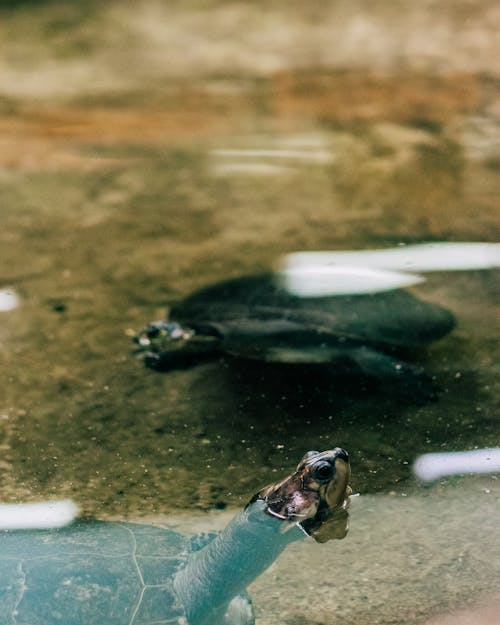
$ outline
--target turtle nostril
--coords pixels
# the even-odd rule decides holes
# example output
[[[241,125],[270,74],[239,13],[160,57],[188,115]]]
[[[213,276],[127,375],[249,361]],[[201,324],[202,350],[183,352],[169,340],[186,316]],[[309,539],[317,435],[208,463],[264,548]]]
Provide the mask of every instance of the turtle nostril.
[[[335,451],[336,458],[340,459],[347,463],[349,462],[349,456],[347,452],[344,449],[340,448],[336,448]]]

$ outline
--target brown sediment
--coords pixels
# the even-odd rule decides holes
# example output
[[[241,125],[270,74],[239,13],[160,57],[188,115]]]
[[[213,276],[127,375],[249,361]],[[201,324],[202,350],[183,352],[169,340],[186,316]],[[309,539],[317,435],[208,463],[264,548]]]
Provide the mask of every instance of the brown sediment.
[[[89,152],[97,147],[116,146],[120,144],[160,145],[204,141],[237,133],[250,128],[260,117],[269,131],[285,131],[299,119],[302,123],[326,125],[334,128],[387,121],[437,131],[457,117],[469,114],[488,98],[489,83],[477,75],[461,74],[434,76],[408,73],[378,76],[367,72],[351,71],[337,72],[311,69],[306,71],[282,71],[243,89],[237,88],[229,93],[212,88],[209,80],[202,89],[180,85],[157,95],[149,103],[147,94],[124,94],[114,97],[119,103],[109,104],[104,100],[58,103],[44,102],[35,105],[22,101],[6,114],[0,114],[0,164],[5,167],[25,169],[90,168],[119,165],[123,159]]]
[[[283,71],[276,74],[271,83],[272,101],[275,112],[280,117],[313,118],[328,122],[339,123],[364,121],[371,122],[386,120],[402,123],[449,122],[451,116],[472,111],[479,103],[483,89],[480,76],[469,74],[428,75],[408,72],[384,74],[368,72],[345,71],[341,72],[305,70],[301,71]]]

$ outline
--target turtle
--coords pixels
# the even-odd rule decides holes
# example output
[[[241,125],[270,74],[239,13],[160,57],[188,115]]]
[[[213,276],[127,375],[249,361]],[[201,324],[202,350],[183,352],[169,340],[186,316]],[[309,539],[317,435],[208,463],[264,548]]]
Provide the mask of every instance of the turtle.
[[[212,532],[189,537],[166,527],[129,522],[80,519],[65,527],[39,530],[0,530],[0,611],[2,625],[243,625],[252,625],[254,621],[252,602],[246,592],[247,585],[262,573],[289,544],[309,536],[319,543],[344,538],[348,529],[348,515],[350,468],[348,453],[339,447],[321,452],[311,450],[305,454],[294,472],[280,481],[258,491],[247,504],[219,534]]]
[[[237,277],[196,291],[171,307],[167,318],[149,324],[134,337],[136,349],[148,367],[163,371],[188,367],[223,354],[261,361],[279,363],[332,365],[336,371],[362,374],[367,377],[392,381],[401,380],[432,395],[436,386],[420,366],[406,361],[405,354],[408,350],[419,348],[443,337],[453,329],[456,320],[451,312],[435,304],[421,300],[406,290],[398,289],[383,292],[315,297],[299,297],[288,292],[271,273]]]

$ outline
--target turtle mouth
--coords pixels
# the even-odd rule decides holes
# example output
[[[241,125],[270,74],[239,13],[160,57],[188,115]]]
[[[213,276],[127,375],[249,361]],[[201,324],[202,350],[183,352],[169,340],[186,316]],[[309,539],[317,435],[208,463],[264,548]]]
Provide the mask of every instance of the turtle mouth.
[[[348,527],[348,504],[351,491],[349,486],[350,466],[347,453],[341,447],[323,452],[307,452],[294,473],[280,482],[269,486],[259,491],[252,500],[260,499],[266,503],[266,513],[283,521],[283,532],[297,524],[308,535],[313,537],[317,542],[325,542],[333,538],[342,538],[346,535]]]

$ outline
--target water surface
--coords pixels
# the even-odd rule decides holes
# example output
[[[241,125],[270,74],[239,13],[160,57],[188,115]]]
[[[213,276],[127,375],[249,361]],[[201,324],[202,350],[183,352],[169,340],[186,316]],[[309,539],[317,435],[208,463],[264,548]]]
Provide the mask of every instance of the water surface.
[[[351,596],[341,616],[360,623],[420,622],[432,613],[467,602],[471,593],[489,592],[482,558],[469,557],[466,582],[454,558],[463,535],[452,531],[459,519],[478,526],[479,549],[487,548],[499,494],[493,477],[471,486],[443,478],[438,495],[423,493],[411,477],[410,466],[419,453],[498,446],[498,275],[494,270],[433,274],[412,293],[452,310],[458,327],[443,340],[408,357],[422,364],[442,389],[436,401],[418,401],[364,379],[344,380],[318,368],[276,366],[225,358],[166,375],[148,370],[132,354],[131,336],[151,320],[164,316],[169,304],[200,287],[234,276],[270,270],[282,254],[300,250],[371,248],[441,240],[493,242],[499,238],[499,156],[498,81],[485,53],[465,62],[458,51],[444,71],[418,66],[419,52],[399,70],[390,50],[383,50],[389,72],[365,63],[341,68],[333,63],[284,63],[267,67],[261,55],[254,72],[243,61],[236,74],[215,54],[213,66],[180,76],[159,61],[160,36],[136,58],[128,79],[117,71],[117,52],[105,35],[99,44],[96,13],[81,14],[37,3],[3,15],[16,34],[28,23],[33,32],[23,49],[16,38],[8,39],[7,72],[0,81],[2,260],[0,288],[16,292],[20,306],[0,313],[1,366],[3,383],[0,429],[3,502],[72,496],[86,513],[105,518],[180,515],[239,506],[262,485],[289,471],[306,450],[342,445],[351,452],[354,488],[367,500],[353,516],[352,534],[335,548],[332,584],[336,588],[339,566],[350,571],[336,600],[330,599],[329,580],[317,588],[316,564],[326,556],[287,556],[292,572],[284,587],[267,577],[258,594],[271,590],[275,603],[260,602],[262,623],[285,611],[287,624],[335,622],[338,597]],[[433,596],[433,585],[412,585],[405,563],[424,547],[406,541],[416,519],[412,505],[420,509],[419,535],[442,542],[420,557],[448,589]],[[384,546],[401,555],[381,569],[387,572],[381,608],[370,622],[355,584],[365,569],[372,598],[380,587],[373,563]],[[286,596],[303,588],[322,596],[312,617],[301,600],[290,607]],[[441,501],[469,501],[463,509],[446,508],[441,523],[434,523]],[[35,50],[45,79],[39,83],[28,69]],[[488,29],[486,2],[469,19]],[[371,529],[391,522],[385,535],[369,540]],[[390,591],[401,578],[408,585],[396,598]],[[177,8],[176,18],[186,27],[190,11]],[[111,4],[104,23],[116,21],[117,7]],[[447,25],[460,18],[446,10],[440,17]],[[142,77],[139,70],[153,54],[156,61]],[[87,82],[89,67],[97,67],[96,82]],[[71,34],[67,44],[57,35],[58,29]],[[308,29],[322,20],[309,15]],[[399,26],[426,37],[403,21]]]

